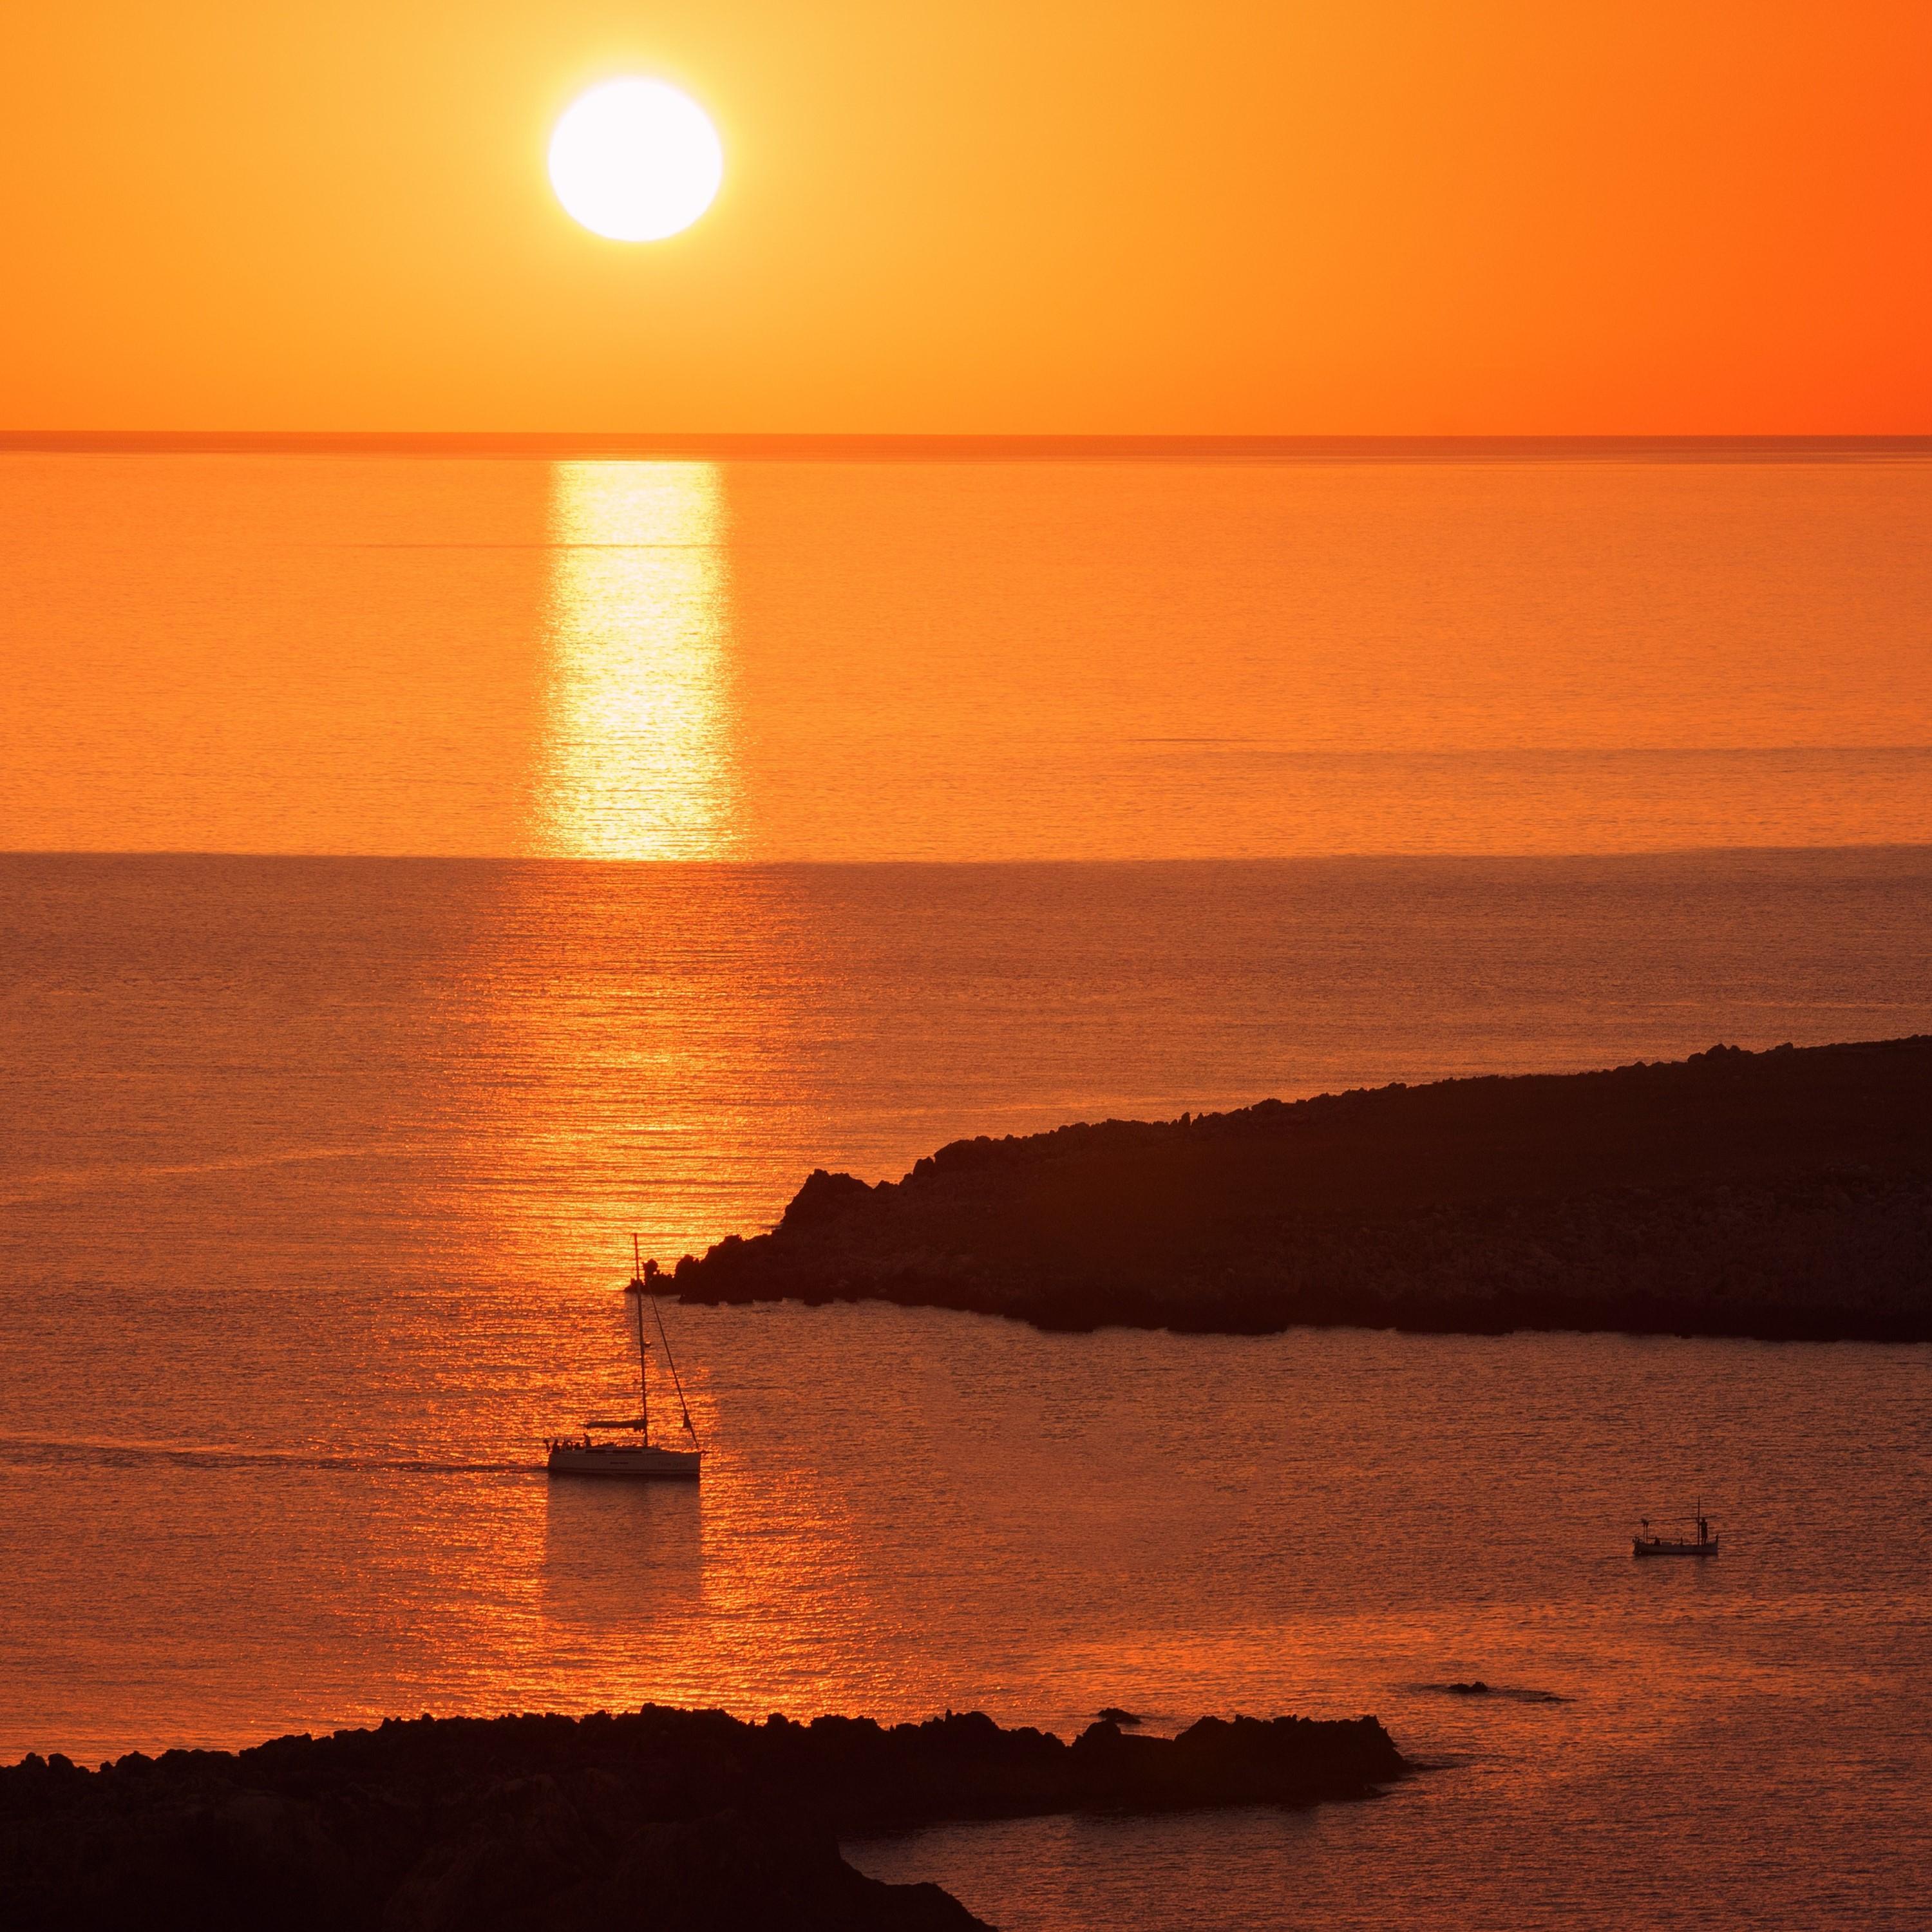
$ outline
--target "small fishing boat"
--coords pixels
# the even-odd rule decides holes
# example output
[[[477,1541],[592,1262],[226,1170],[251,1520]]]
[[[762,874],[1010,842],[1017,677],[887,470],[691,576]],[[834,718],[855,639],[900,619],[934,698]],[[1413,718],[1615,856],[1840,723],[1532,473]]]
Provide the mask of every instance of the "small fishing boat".
[[[698,1480],[702,1456],[657,1303],[655,1286],[661,1272],[656,1262],[639,1259],[638,1238],[634,1234],[634,1274],[623,1292],[633,1299],[640,1376],[640,1405],[635,1417],[586,1419],[580,1436],[547,1438],[547,1466],[549,1474],[638,1479]],[[644,1324],[644,1304],[648,1299],[690,1448],[674,1448],[653,1444],[650,1438],[648,1353]]]
[[[1668,1538],[1652,1533],[1649,1519],[1642,1519],[1640,1534],[1634,1540],[1634,1554],[1638,1557],[1666,1556],[1707,1557],[1718,1554],[1719,1539],[1704,1514],[1700,1498],[1695,1516],[1688,1520],[1695,1524],[1694,1538],[1687,1540]]]

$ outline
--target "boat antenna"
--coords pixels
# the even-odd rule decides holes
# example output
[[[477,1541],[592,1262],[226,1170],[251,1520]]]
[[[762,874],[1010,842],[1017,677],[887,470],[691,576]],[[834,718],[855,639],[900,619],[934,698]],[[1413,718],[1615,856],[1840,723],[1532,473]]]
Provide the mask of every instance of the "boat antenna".
[[[653,1313],[679,1401],[684,1428],[694,1446],[698,1445],[698,1439],[692,1422],[662,1322],[661,1311],[656,1296],[653,1294],[650,1298]]]

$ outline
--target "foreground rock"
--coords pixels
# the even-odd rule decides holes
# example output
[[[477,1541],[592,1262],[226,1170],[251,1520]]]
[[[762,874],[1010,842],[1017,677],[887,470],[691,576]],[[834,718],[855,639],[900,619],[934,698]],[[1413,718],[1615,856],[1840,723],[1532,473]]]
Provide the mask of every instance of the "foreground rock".
[[[954,1142],[894,1184],[814,1173],[770,1235],[728,1240],[675,1270],[686,1300],[869,1298],[1000,1313],[1059,1330],[1114,1324],[1208,1332],[1263,1333],[1298,1324],[1376,1325],[1435,1332],[1571,1328],[1786,1339],[1932,1340],[1932,1036],[1755,1054],[1723,1046],[1682,1061],[1572,1076],[1482,1078],[1363,1090],[1158,1124],[1110,1121],[1024,1138]]]
[[[96,1773],[34,1756],[0,1772],[0,1924],[10,1929],[260,1927],[406,1932],[730,1932],[751,1925],[821,1932],[968,1932],[980,1923],[936,1886],[892,1886],[865,1877],[839,1857],[838,1838],[928,1823],[1085,1809],[1147,1811],[1257,1802],[1295,1805],[1365,1796],[1407,1768],[1377,1721],[1203,1720],[1176,1739],[1130,1737],[1099,1723],[1072,1743],[970,1714],[886,1729],[865,1719],[743,1724],[722,1714],[649,1707],[631,1715],[389,1720],[376,1730],[285,1738],[239,1754],[176,1750],[152,1760],[136,1753]]]

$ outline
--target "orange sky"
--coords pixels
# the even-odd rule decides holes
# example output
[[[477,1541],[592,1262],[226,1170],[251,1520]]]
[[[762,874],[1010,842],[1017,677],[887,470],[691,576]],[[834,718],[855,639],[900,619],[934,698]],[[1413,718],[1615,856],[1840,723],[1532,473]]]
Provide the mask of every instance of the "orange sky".
[[[0,30],[0,428],[1366,433],[1922,433],[1932,430],[1932,6],[1925,0],[1169,0],[713,1],[676,7],[574,0],[67,0],[10,8]],[[613,244],[578,229],[554,202],[542,164],[550,122],[584,86],[624,70],[662,74],[708,106],[726,142],[725,188],[698,226],[668,244]]]

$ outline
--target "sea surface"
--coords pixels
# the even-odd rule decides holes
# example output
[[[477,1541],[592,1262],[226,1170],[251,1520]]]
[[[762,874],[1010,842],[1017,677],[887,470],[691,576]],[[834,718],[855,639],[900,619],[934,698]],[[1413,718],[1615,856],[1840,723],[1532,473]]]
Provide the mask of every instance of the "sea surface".
[[[1932,1030],[1932,470],[1851,454],[1834,461],[1317,464],[555,464],[362,458],[0,456],[0,1755],[232,1744],[404,1713],[684,1702],[916,1718],[951,1706],[1071,1732],[1114,1702],[1172,1730],[1204,1712],[1379,1715],[1426,1772],[1372,1804],[1133,1821],[1061,1819],[934,1831],[851,1848],[881,1876],[934,1878],[1007,1928],[1918,1924],[1932,1843],[1932,1358],[1918,1349],[1574,1336],[1047,1335],[978,1317],[882,1307],[663,1309],[708,1464],[701,1492],[550,1484],[535,1466],[545,1432],[633,1398],[622,1298],[632,1232],[662,1259],[769,1224],[814,1166],[893,1176],[946,1139],[1356,1086]],[[1712,1564],[1634,1563],[1630,1534],[1704,1500],[1724,1538]]]
[[[1048,1336],[984,1318],[874,1306],[664,1310],[708,1462],[701,1494],[549,1484],[536,1466],[545,1432],[633,1400],[622,1297],[632,1229],[663,1258],[771,1221],[812,1164],[891,1175],[947,1138],[1354,1084],[1932,1029],[1932,853],[1876,849],[1778,854],[1016,866],[658,866],[559,862],[63,856],[0,858],[0,1755],[227,1744],[420,1711],[616,1708],[646,1700],[904,1719],[968,1707],[1069,1733],[1114,1702],[1173,1728],[1205,1712],[1377,1713],[1430,1772],[1374,1805],[1126,1823],[1063,1820],[934,1832],[856,1851],[880,1875],[934,1877],[1004,1928],[1319,1926],[1918,1924],[1932,1777],[1928,1356],[1923,1350],[1580,1337]],[[1725,1540],[1710,1566],[1633,1563],[1635,1518],[1681,1515],[1702,1496]],[[1466,1700],[1429,1687],[1478,1677],[1508,1694]]]
[[[0,848],[766,860],[1123,859],[1638,850],[1932,842],[1932,456],[1849,445],[1829,457],[1642,462],[1624,454],[1346,463],[548,462],[422,456],[0,454]]]

